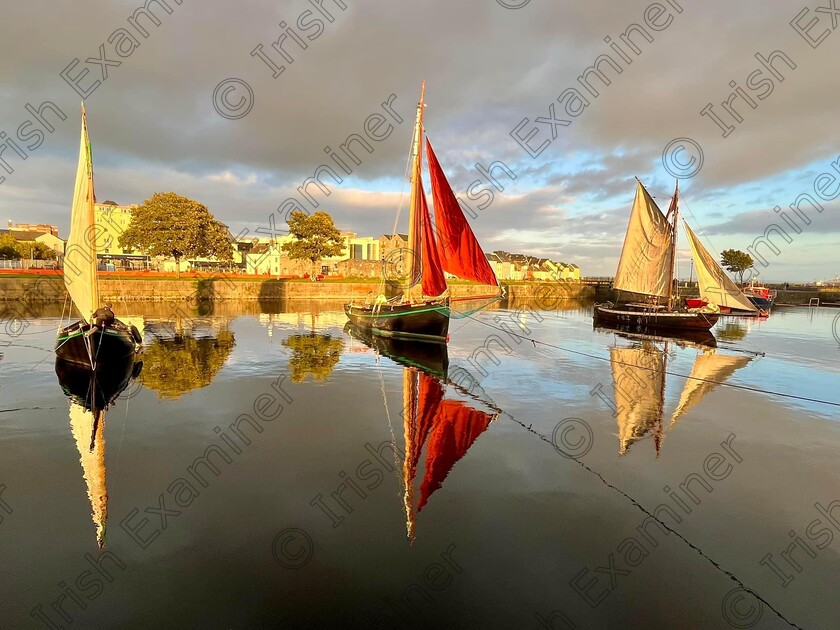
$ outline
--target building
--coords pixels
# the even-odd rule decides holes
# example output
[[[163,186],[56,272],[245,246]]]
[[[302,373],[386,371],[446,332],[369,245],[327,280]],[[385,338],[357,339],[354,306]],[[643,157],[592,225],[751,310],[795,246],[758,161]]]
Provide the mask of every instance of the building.
[[[12,232],[14,237],[14,232],[35,232],[45,234],[49,234],[55,237],[59,237],[59,231],[57,226],[45,224],[25,224],[19,223],[15,224],[10,219],[8,222],[8,230]],[[16,240],[21,240],[21,239],[15,236]]]
[[[387,258],[390,253],[396,250],[408,248],[408,234],[384,234],[379,237],[381,259]]]
[[[485,255],[499,280],[519,281],[524,280],[547,281],[580,281],[580,270],[577,265],[553,261],[547,258],[542,258],[516,253],[511,253],[500,249]]]
[[[119,246],[119,238],[127,229],[131,221],[132,209],[138,207],[134,205],[119,205],[112,201],[108,201],[104,203],[96,203],[94,207],[97,232],[97,251],[99,255],[107,254],[118,255],[137,254],[131,249],[125,249]]]
[[[22,224],[13,225],[9,222],[10,227],[7,229],[0,230],[0,234],[7,234],[12,237],[21,244],[41,243],[55,252],[57,256],[61,256],[64,252],[65,242],[56,235],[58,230],[55,230],[56,234],[50,229],[45,230],[41,229],[23,229]],[[55,226],[34,226],[40,228],[50,228]],[[24,257],[27,257],[26,253],[27,249],[24,248]]]

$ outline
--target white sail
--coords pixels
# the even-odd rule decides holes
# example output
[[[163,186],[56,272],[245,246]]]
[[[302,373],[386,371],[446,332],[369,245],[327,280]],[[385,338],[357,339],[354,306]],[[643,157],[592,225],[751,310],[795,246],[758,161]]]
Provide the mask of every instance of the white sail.
[[[701,299],[715,305],[753,312],[757,311],[756,307],[751,303],[737,286],[717,263],[686,223],[684,223],[685,230],[688,236],[696,269]]]
[[[624,454],[632,443],[652,429],[660,432],[664,401],[664,386],[665,378],[663,353],[653,343],[643,343],[642,347],[610,347],[610,357],[617,411],[616,418],[618,426],[620,454]]]
[[[639,181],[613,288],[630,292],[663,297],[668,295],[670,270],[672,265],[672,228],[666,218]]]
[[[86,122],[84,106],[82,106],[82,122],[79,158],[71,214],[70,233],[65,247],[64,264],[64,282],[73,302],[86,322],[90,321],[91,315],[99,306],[99,291],[97,275],[96,246],[96,233],[94,207],[95,201],[92,160]]]
[[[720,383],[731,377],[735,371],[747,365],[752,358],[748,356],[722,355],[717,354],[715,349],[709,349],[696,357],[690,376],[686,382],[678,403],[672,415],[670,427],[674,426],[678,419],[699,403],[702,398]]]
[[[97,543],[100,548],[104,547],[108,496],[106,487],[105,472],[104,411],[99,410],[94,412],[75,402],[71,402],[70,409],[70,422],[72,431],[80,457],[80,461],[91,507],[92,519],[96,528]]]

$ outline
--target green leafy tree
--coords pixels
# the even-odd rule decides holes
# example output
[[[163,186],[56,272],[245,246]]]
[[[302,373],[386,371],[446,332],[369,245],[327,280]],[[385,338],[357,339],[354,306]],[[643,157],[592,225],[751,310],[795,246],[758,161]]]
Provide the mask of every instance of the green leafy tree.
[[[57,258],[56,254],[54,250],[43,243],[37,242],[19,242],[19,249],[24,257],[36,260],[52,260]]]
[[[2,234],[0,237],[0,259],[6,260],[19,259],[23,257],[19,242],[14,237],[9,234]]]
[[[343,343],[341,339],[313,332],[306,335],[300,334],[291,336],[282,342],[284,346],[290,349],[292,353],[289,359],[291,378],[294,383],[299,383],[304,381],[309,374],[316,381],[325,381],[339,360],[343,347]]]
[[[177,269],[182,258],[213,257],[223,262],[230,262],[232,258],[232,247],[229,233],[225,225],[215,219],[211,212],[201,203],[173,193],[156,193],[133,211],[130,225],[118,240],[121,247],[137,249],[149,255],[170,257],[175,260]]]
[[[294,259],[309,260],[312,264],[311,278],[315,276],[316,263],[326,257],[337,256],[343,252],[343,241],[340,231],[335,227],[332,217],[327,213],[318,211],[310,216],[301,211],[293,211],[290,215],[288,221],[290,234],[294,237],[293,241],[283,244],[281,249]]]
[[[747,253],[740,250],[728,249],[721,252],[721,263],[724,268],[732,273],[737,273],[739,277],[739,283],[743,283],[743,273],[754,266],[754,262],[751,256]]]

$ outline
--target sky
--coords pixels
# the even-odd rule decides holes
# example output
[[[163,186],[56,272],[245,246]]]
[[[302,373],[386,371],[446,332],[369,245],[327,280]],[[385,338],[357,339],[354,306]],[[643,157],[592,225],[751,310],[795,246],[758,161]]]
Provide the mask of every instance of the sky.
[[[665,210],[680,176],[681,213],[712,252],[753,247],[761,279],[768,281],[815,281],[840,276],[840,190],[840,131],[835,114],[840,90],[838,17],[814,2],[671,0],[663,3],[567,0],[365,0],[220,1],[172,0],[147,3],[155,19],[137,13],[146,0],[32,0],[9,6],[0,27],[0,139],[13,140],[0,146],[0,220],[55,223],[66,238],[78,152],[81,100],[85,102],[94,158],[97,200],[139,204],[156,192],[175,192],[202,202],[236,234],[265,235],[282,229],[290,207],[330,212],[339,228],[373,236],[391,232],[400,206],[399,231],[406,231],[408,191],[404,176],[421,81],[426,80],[425,130],[457,196],[468,206],[471,225],[485,250],[517,251],[578,264],[586,276],[614,275],[638,177]],[[305,188],[309,201],[297,190],[324,164],[335,170],[340,184],[321,171],[326,193],[312,184]],[[679,276],[690,273],[687,239],[681,234]],[[43,124],[29,111],[49,102],[59,111],[42,110]],[[353,133],[362,138],[348,145],[356,162],[339,149]],[[492,164],[497,188],[479,170]],[[587,70],[596,64],[609,84]],[[342,157],[345,172],[329,155]],[[761,241],[768,227],[771,245]]]

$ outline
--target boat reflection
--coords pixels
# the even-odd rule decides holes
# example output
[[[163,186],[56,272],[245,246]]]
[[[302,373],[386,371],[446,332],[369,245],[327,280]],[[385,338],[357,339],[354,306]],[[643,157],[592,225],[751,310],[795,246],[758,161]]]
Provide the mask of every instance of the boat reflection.
[[[92,519],[96,529],[96,541],[100,550],[105,544],[108,496],[106,485],[105,450],[104,428],[105,424],[105,412],[128,386],[131,380],[140,374],[143,366],[142,360],[135,362],[133,356],[121,361],[109,362],[106,368],[93,371],[80,365],[57,359],[55,368],[59,383],[70,401],[69,417],[72,432],[79,455],[92,512]]]
[[[464,389],[448,378],[448,352],[445,344],[420,343],[377,336],[360,327],[348,324],[344,330],[377,352],[404,366],[402,375],[404,432],[405,451],[402,466],[403,501],[406,518],[407,537],[413,542],[415,538],[416,518],[432,496],[442,485],[457,462],[462,459],[478,438],[500,414],[495,409],[481,410],[472,399],[469,404],[464,400],[447,398],[447,385],[459,392],[466,393]],[[424,470],[417,497],[414,488],[425,446]]]
[[[719,354],[716,344],[689,339],[684,335],[677,337],[641,334],[597,327],[597,331],[614,335],[631,343],[624,345],[615,344],[609,348],[615,402],[614,413],[618,425],[619,454],[624,455],[634,443],[647,436],[651,437],[658,458],[667,431],[673,430],[679,419],[700,403],[704,396],[731,377],[736,371],[746,366],[753,359],[750,355]],[[687,377],[668,372],[668,364],[676,347],[685,350],[693,349],[697,351],[691,372]],[[668,427],[663,426],[666,415],[666,373],[670,378],[684,381],[678,401],[671,414]]]

